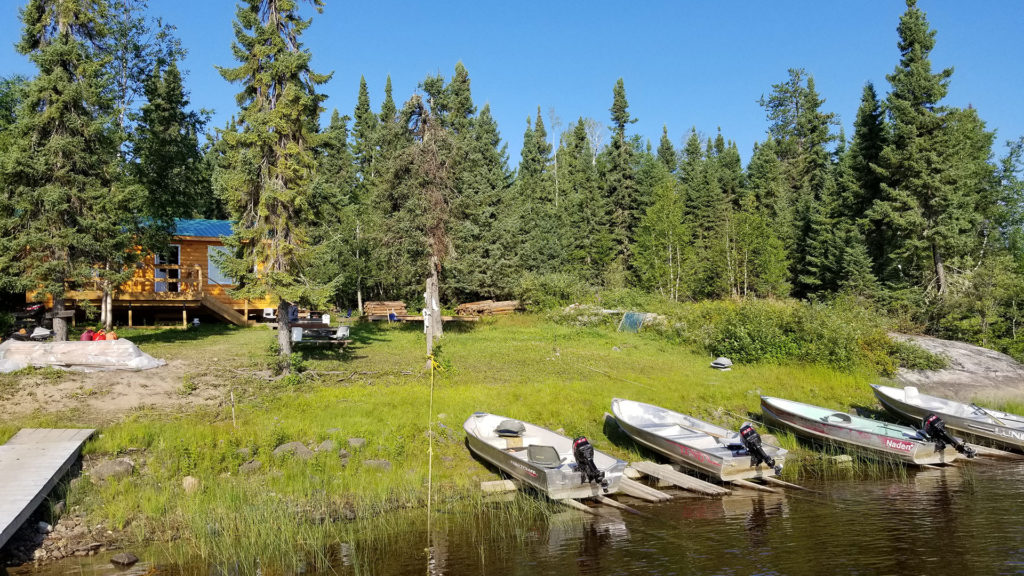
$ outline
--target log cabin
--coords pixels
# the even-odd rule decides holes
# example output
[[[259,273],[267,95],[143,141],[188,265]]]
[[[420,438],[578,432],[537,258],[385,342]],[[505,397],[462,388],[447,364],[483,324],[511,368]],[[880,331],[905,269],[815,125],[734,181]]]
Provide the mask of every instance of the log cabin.
[[[268,299],[252,300],[237,300],[227,292],[233,285],[232,280],[219,270],[215,261],[216,254],[225,250],[222,238],[232,234],[230,220],[176,219],[174,231],[167,254],[149,254],[138,263],[133,277],[117,289],[113,296],[113,311],[118,322],[129,326],[152,319],[180,317],[183,324],[199,318],[230,322],[239,325],[248,325],[252,314],[262,315],[262,309],[277,306]],[[68,309],[86,300],[99,308],[102,295],[99,287],[66,292]],[[35,293],[28,292],[27,301],[35,301]],[[48,308],[52,307],[52,297],[45,302]]]

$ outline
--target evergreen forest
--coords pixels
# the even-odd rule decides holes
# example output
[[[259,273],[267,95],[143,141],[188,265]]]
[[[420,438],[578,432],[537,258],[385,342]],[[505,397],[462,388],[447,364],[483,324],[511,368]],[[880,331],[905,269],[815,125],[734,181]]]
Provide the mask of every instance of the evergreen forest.
[[[316,23],[326,0],[245,0],[238,2],[232,48],[236,60],[221,63],[220,75],[237,90],[237,108],[224,126],[210,126],[209,114],[192,101],[178,66],[186,52],[172,26],[149,17],[146,0],[29,0],[21,10],[22,34],[17,49],[37,67],[35,76],[0,78],[0,289],[12,293],[38,289],[58,302],[77,285],[98,281],[107,293],[129,278],[144,251],[159,252],[169,239],[175,218],[229,218],[235,226],[223,264],[242,296],[272,295],[282,304],[357,309],[367,300],[404,300],[418,310],[428,278],[435,278],[443,306],[483,299],[521,299],[528,307],[559,306],[629,293],[666,303],[714,300],[797,300],[828,303],[840,299],[894,318],[900,327],[987,345],[1024,358],[1024,339],[1017,338],[1024,307],[1024,136],[1009,143],[1000,158],[982,110],[945,103],[954,71],[932,67],[936,33],[915,0],[907,0],[883,83],[865,83],[851,134],[846,134],[815,84],[813,69],[783,69],[761,98],[766,130],[745,163],[729,134],[696,126],[675,134],[666,125],[656,143],[634,132],[627,85],[620,79],[609,87],[607,118],[578,117],[556,132],[537,107],[519,127],[499,127],[461,62],[449,74],[425,76],[414,94],[393,94],[390,78],[359,80],[354,110],[325,110],[322,88],[331,71],[315,70],[301,34]],[[505,141],[522,137],[521,161],[511,166]],[[376,89],[384,95],[379,110],[369,104]]]

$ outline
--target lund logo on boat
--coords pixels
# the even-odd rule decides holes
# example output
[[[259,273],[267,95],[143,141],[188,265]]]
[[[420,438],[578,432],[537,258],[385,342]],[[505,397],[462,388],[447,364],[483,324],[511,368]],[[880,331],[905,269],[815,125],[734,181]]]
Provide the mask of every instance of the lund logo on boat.
[[[1013,438],[1019,440],[1024,440],[1024,432],[1019,432],[997,428],[996,431],[1001,435],[1007,437]]]
[[[534,470],[518,462],[513,462],[513,465],[521,469],[533,477],[537,477],[537,472]]]
[[[914,447],[914,443],[905,442],[897,440],[889,439],[887,438],[885,441],[886,447],[907,452],[913,451]]]

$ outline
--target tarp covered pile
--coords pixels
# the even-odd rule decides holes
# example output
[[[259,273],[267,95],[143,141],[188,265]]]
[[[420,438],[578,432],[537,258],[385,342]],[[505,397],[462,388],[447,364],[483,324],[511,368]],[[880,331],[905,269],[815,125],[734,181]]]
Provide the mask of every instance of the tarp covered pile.
[[[0,344],[0,373],[10,373],[30,366],[39,367],[50,367],[85,372],[115,370],[142,370],[159,367],[165,364],[164,360],[156,359],[140,350],[135,344],[128,340],[122,339],[110,341],[98,341],[38,342],[9,340]]]

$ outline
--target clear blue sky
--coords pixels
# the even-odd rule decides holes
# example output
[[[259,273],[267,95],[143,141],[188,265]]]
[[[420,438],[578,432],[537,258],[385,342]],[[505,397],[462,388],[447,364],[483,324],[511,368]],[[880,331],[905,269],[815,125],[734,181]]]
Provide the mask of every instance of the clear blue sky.
[[[325,106],[352,115],[360,75],[366,75],[375,108],[380,105],[386,75],[392,75],[396,101],[407,99],[425,75],[439,72],[449,77],[459,59],[468,67],[476,106],[490,103],[514,165],[517,161],[526,117],[541,107],[546,121],[551,107],[565,124],[582,115],[607,123],[615,80],[623,76],[633,116],[640,120],[630,129],[657,144],[664,123],[677,146],[691,126],[710,135],[720,126],[726,138],[736,140],[746,161],[754,142],[764,139],[766,123],[757,99],[786,77],[787,67],[803,67],[813,74],[827,110],[838,113],[849,135],[864,82],[873,80],[882,95],[889,89],[885,77],[898,63],[896,27],[904,2],[738,1],[562,2],[398,1],[344,2],[329,0],[304,37],[317,71],[335,73],[323,90],[329,97]],[[932,66],[956,68],[946,103],[959,106],[973,105],[997,136],[996,154],[1003,154],[1002,142],[1024,134],[1024,52],[1019,39],[1024,16],[1024,2],[1011,0],[974,2],[921,0],[920,4],[938,35]],[[229,0],[150,0],[152,13],[177,26],[189,55],[184,65],[194,106],[214,109],[214,125],[221,126],[235,110],[234,95],[238,90],[220,78],[214,65],[234,65],[230,52],[234,3]],[[34,72],[29,63],[12,48],[21,30],[16,11],[25,1],[4,0],[0,9],[0,75]]]

